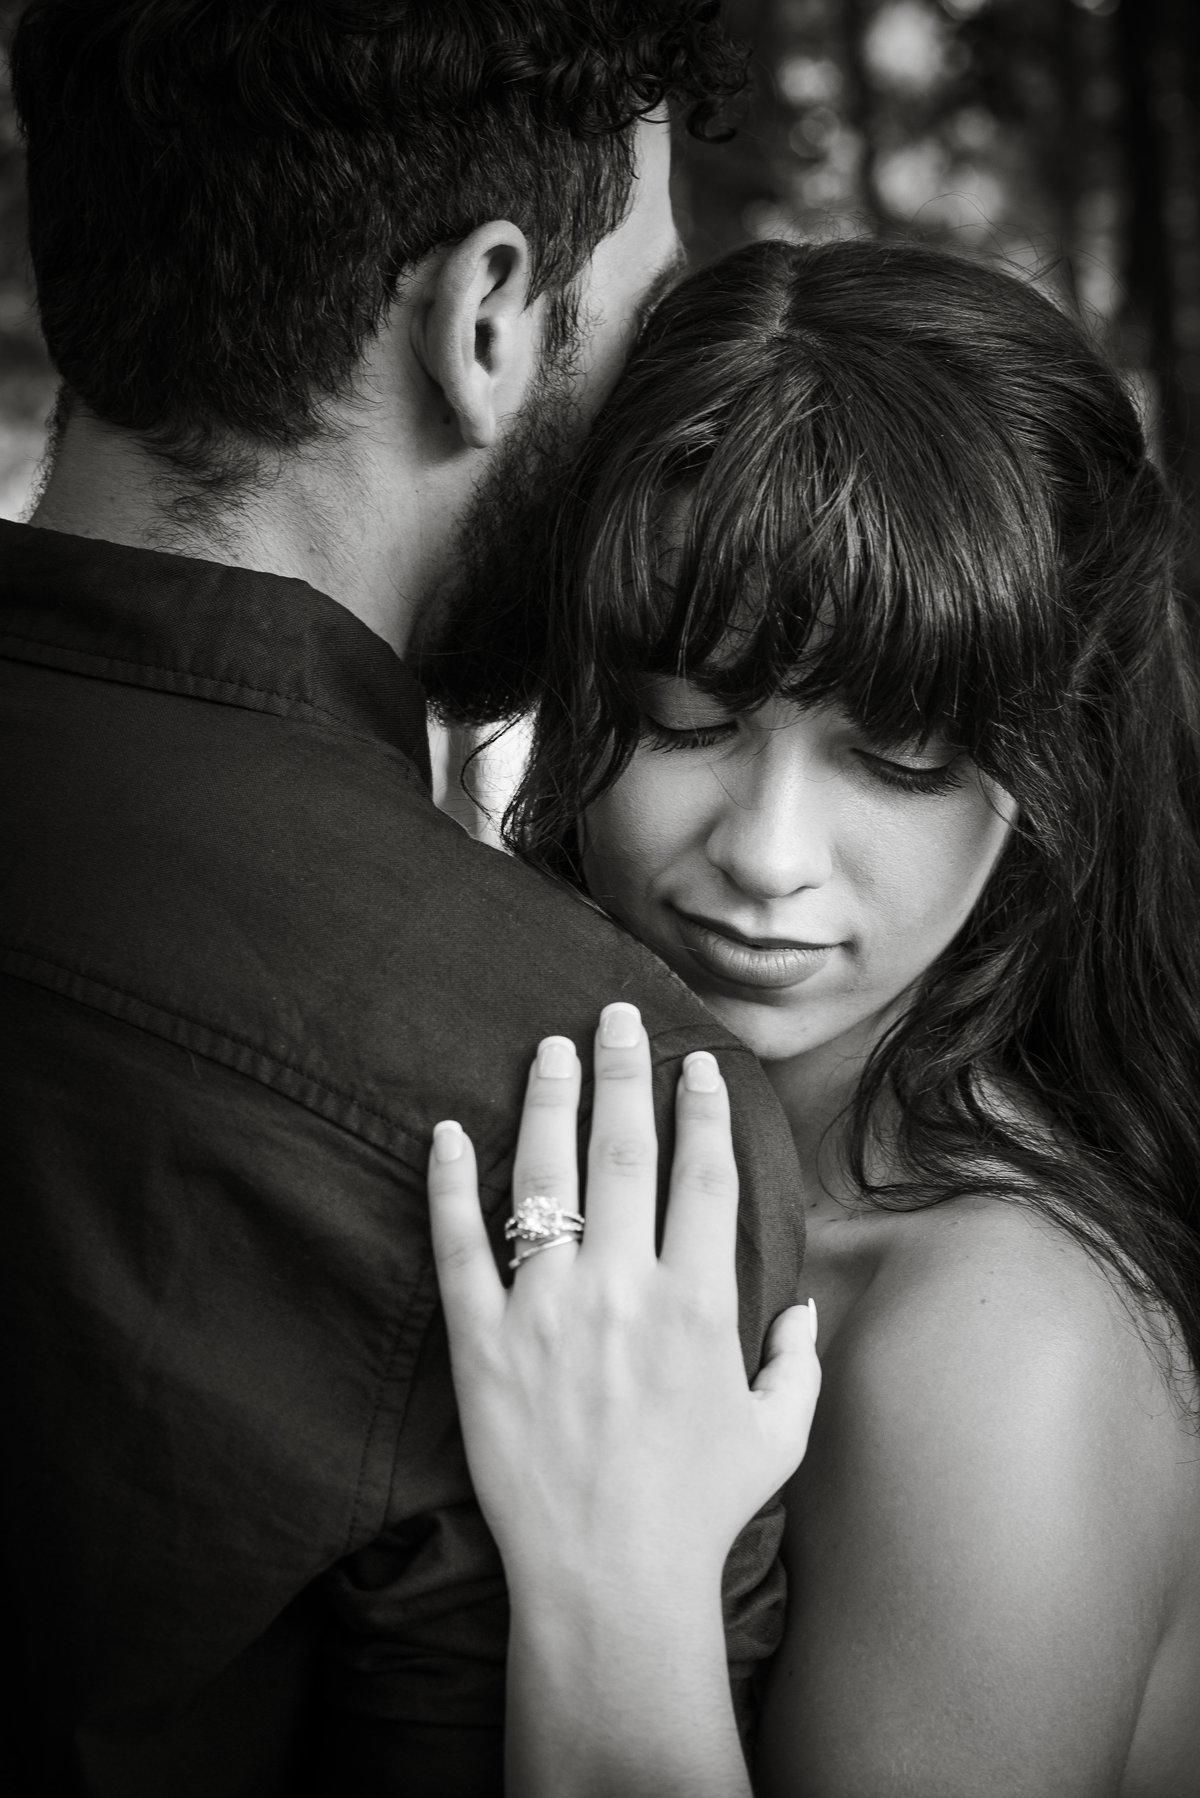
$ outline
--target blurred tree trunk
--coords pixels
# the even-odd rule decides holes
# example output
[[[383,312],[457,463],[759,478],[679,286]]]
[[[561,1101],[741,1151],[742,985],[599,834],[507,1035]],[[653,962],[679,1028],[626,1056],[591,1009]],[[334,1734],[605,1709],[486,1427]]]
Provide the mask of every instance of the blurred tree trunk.
[[[1174,49],[1179,75],[1179,96],[1174,204],[1177,313],[1179,356],[1177,366],[1181,436],[1178,446],[1178,478],[1190,508],[1193,534],[1190,581],[1198,625],[1200,621],[1200,0],[1174,0]]]
[[[1084,119],[1080,94],[1083,54],[1080,10],[1073,0],[1054,0],[1051,49],[1058,110],[1052,134],[1049,175],[1059,217],[1059,234],[1063,249],[1062,273],[1064,290],[1078,312],[1080,297],[1075,261],[1081,178],[1080,147],[1084,132]]]
[[[1146,362],[1156,381],[1164,441],[1171,449],[1178,443],[1181,425],[1178,400],[1173,280],[1166,229],[1166,150],[1154,101],[1154,69],[1163,29],[1163,0],[1121,0],[1117,15],[1125,96],[1125,141],[1128,171],[1127,280],[1130,306],[1135,318],[1144,319],[1147,331]]]
[[[840,60],[845,82],[845,118],[859,139],[858,179],[861,203],[872,232],[882,236],[895,229],[895,222],[881,201],[876,176],[878,152],[878,121],[875,98],[863,54],[864,37],[874,8],[870,0],[843,0],[840,9]]]
[[[1119,58],[1125,101],[1124,141],[1128,172],[1126,238],[1128,302],[1132,331],[1143,335],[1142,360],[1153,378],[1162,453],[1165,464],[1180,485],[1194,520],[1200,489],[1200,452],[1193,409],[1200,397],[1193,359],[1181,356],[1181,325],[1186,327],[1188,308],[1180,283],[1186,266],[1194,276],[1196,247],[1195,180],[1196,0],[1120,0],[1117,15]],[[1194,547],[1188,572],[1192,593],[1200,598],[1200,572]],[[1192,293],[1190,309],[1194,319],[1197,297]]]

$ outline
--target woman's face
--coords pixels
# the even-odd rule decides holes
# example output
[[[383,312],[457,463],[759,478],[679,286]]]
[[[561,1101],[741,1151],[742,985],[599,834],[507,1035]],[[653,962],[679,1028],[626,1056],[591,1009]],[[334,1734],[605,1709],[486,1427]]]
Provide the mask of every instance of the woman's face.
[[[591,893],[662,957],[761,1059],[779,1062],[829,1048],[858,1067],[881,1032],[902,1009],[910,987],[952,940],[975,905],[1009,833],[1016,804],[943,743],[883,745],[869,741],[838,709],[777,699],[752,712],[735,714],[683,679],[647,678],[641,695],[646,732],[627,771],[586,815],[584,865]]]

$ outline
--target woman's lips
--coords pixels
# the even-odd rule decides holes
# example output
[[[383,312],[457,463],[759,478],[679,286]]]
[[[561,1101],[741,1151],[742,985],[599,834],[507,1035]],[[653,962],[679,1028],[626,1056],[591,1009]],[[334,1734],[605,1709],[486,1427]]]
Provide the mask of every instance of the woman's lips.
[[[704,969],[735,985],[781,990],[807,980],[824,965],[838,945],[807,943],[771,938],[751,938],[716,920],[676,911],[680,938],[685,948]]]

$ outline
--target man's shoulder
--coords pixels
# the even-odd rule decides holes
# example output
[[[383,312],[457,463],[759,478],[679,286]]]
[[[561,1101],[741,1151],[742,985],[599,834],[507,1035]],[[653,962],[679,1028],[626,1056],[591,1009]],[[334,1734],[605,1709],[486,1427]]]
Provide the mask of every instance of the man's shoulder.
[[[382,859],[391,866],[375,889],[367,920],[380,956],[374,973],[355,949],[346,948],[349,977],[358,984],[357,1031],[373,1037],[375,1065],[402,1062],[404,1078],[436,1115],[443,1115],[447,1094],[466,1091],[494,1113],[499,1139],[510,1140],[530,1057],[540,1037],[557,1033],[575,1039],[585,1059],[601,1006],[617,998],[633,1001],[641,1011],[657,1062],[670,1062],[701,1046],[721,1051],[744,1103],[756,1108],[764,1135],[787,1135],[765,1083],[747,1052],[703,1006],[683,982],[628,932],[581,896],[485,843],[475,840],[411,792]]]
[[[484,1134],[508,1142],[527,1058],[544,1033],[589,1036],[601,1005],[616,997],[638,1002],[660,1055],[730,1042],[684,986],[631,938],[580,899],[472,839],[436,809],[411,763],[385,739],[332,724],[35,668],[26,725],[14,724],[3,790],[3,825],[12,853],[0,893],[0,944],[5,968],[266,1080],[387,1147],[412,1155],[434,1118],[461,1104]]]
[[[438,897],[437,909],[423,921],[409,921],[418,930],[428,929],[468,953],[485,974],[506,990],[519,964],[522,978],[536,989],[548,989],[556,1003],[573,1009],[578,999],[590,1005],[602,989],[601,1001],[629,996],[642,1006],[652,1036],[667,1029],[700,1027],[716,1039],[726,1034],[680,979],[634,937],[586,897],[485,842],[475,840],[431,808],[409,807],[410,827],[420,842],[425,878]]]
[[[531,1049],[542,1034],[591,1032],[600,1006],[615,998],[629,998],[640,1006],[652,1041],[666,1054],[681,1054],[703,1042],[738,1047],[679,978],[622,927],[579,894],[469,834],[434,806],[423,784],[369,754],[366,762],[331,743],[328,772],[296,795],[292,816],[274,820],[276,861],[296,866],[297,879],[273,883],[272,898],[295,946],[305,945],[298,963],[313,998],[333,1012],[349,1005],[359,1035],[372,1021],[379,1032],[393,1032],[393,1048],[444,1043],[465,1056],[471,1038],[495,1049],[504,1037]],[[252,860],[243,869],[251,884],[261,884]]]

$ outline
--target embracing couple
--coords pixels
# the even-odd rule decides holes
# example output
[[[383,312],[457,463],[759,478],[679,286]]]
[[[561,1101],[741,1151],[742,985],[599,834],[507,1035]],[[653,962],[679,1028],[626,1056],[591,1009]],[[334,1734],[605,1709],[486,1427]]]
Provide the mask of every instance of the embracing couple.
[[[668,199],[672,131],[708,129],[742,74],[709,0],[33,0],[16,31],[12,72],[29,150],[31,248],[46,336],[64,383],[35,516],[0,535],[0,970],[5,1592],[16,1674],[4,1684],[3,1789],[33,1796],[611,1798],[1183,1798],[1200,1791],[1200,1687],[1198,731],[1194,664],[1174,595],[1174,513],[1127,397],[1072,323],[1019,281],[914,246],[760,244],[687,276]],[[501,854],[466,838],[430,801],[427,702],[462,720],[532,716],[534,743]]]

